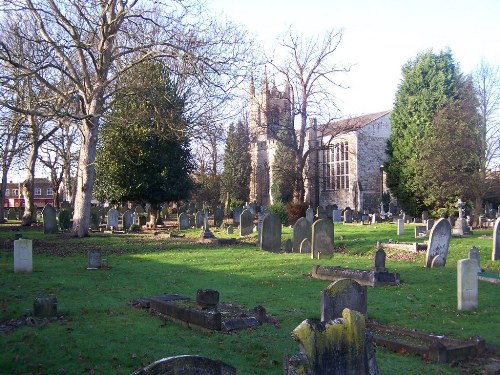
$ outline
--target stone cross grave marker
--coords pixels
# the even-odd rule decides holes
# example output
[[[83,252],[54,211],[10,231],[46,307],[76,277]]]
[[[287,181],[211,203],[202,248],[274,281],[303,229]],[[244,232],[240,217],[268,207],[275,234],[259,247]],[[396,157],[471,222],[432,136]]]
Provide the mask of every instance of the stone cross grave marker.
[[[327,321],[342,317],[342,311],[346,308],[356,311],[362,314],[367,318],[367,287],[362,285],[351,279],[341,279],[332,283],[325,289],[321,291],[321,321]]]
[[[250,211],[250,210],[246,209],[244,210],[243,210],[240,216],[240,236],[247,236],[252,234],[253,232],[253,216]]]
[[[260,246],[261,250],[276,252],[280,252],[281,243],[281,239],[282,227],[281,222],[278,216],[273,213],[269,213],[269,215],[264,218],[262,224],[262,230],[260,242]]]
[[[297,220],[293,227],[293,240],[292,247],[294,252],[300,252],[300,246],[302,242],[305,238],[311,240],[311,233],[312,229],[311,224],[305,217],[302,217]]]
[[[333,222],[327,219],[320,219],[313,223],[312,228],[311,255],[311,259],[319,259],[322,257],[328,257],[333,255],[334,249],[333,243],[334,239],[334,227]]]
[[[316,215],[318,219],[326,219],[328,215],[327,216],[327,212],[326,208],[322,207],[323,206],[318,206],[317,209],[317,213]]]
[[[457,262],[457,288],[458,310],[470,310],[476,308],[478,305],[478,286],[477,263],[474,259],[462,259]]]
[[[190,226],[190,222],[188,214],[184,212],[182,212],[178,217],[178,229],[181,230],[185,230],[189,229]]]
[[[264,218],[268,216],[270,213],[267,209],[263,209],[259,214],[258,212],[258,219],[257,230],[258,236],[257,242],[260,247],[262,230],[262,225]]]
[[[451,237],[451,226],[448,220],[441,218],[435,224],[432,229],[430,233],[426,256],[426,267],[431,267],[433,263],[435,263],[434,266],[445,266],[448,252],[449,244]],[[436,258],[440,262],[434,262],[435,259]]]
[[[50,204],[46,204],[42,211],[44,234],[58,233],[58,226],[56,216],[56,211],[54,207]]]
[[[494,225],[493,236],[493,242],[492,259],[493,261],[498,260],[500,259],[500,217],[498,218],[497,218]]]
[[[313,223],[314,219],[314,211],[310,206],[306,211],[306,215],[305,217],[307,221],[311,224]]]
[[[33,271],[32,248],[32,240],[22,238],[14,241],[14,272],[16,273],[21,272],[25,272],[30,273]]]
[[[107,214],[107,227],[117,229],[118,227],[119,215],[119,211],[115,209],[110,209]]]

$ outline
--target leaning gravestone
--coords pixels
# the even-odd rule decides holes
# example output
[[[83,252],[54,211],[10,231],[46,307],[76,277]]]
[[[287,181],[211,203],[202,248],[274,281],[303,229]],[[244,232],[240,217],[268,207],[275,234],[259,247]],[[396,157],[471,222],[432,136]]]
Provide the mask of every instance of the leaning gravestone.
[[[235,375],[237,370],[233,367],[221,361],[195,355],[179,355],[179,356],[164,358],[132,373],[132,375],[160,375],[177,374],[216,375]]]
[[[498,218],[497,218],[494,225],[493,236],[493,242],[492,259],[493,261],[498,260],[500,259],[500,217]]]
[[[448,220],[441,218],[435,224],[432,229],[430,233],[426,256],[426,267],[431,267],[435,258],[440,261],[435,264],[435,266],[445,265],[448,252],[449,244],[451,237],[451,226]]]
[[[292,247],[294,252],[300,252],[300,246],[302,242],[305,238],[311,240],[311,230],[312,232],[311,224],[306,218],[302,217],[303,218],[299,218],[293,227],[293,243]]]
[[[457,288],[458,310],[470,310],[476,308],[478,305],[478,286],[477,263],[474,259],[462,259],[457,262]]]
[[[333,247],[334,237],[334,227],[333,222],[327,219],[318,219],[312,226],[311,256],[312,259],[319,259],[322,257],[328,257],[332,255],[334,251],[334,245]]]
[[[367,287],[351,279],[341,279],[332,283],[325,289],[321,291],[321,321],[328,321],[343,317],[342,316],[342,311],[346,308],[359,312],[367,318]]]
[[[57,233],[58,231],[58,225],[56,217],[56,211],[54,207],[50,204],[47,204],[42,211],[43,219],[44,234]]]
[[[128,231],[133,224],[133,218],[132,213],[130,210],[126,210],[123,214],[122,221],[123,225],[123,229],[126,231]]]
[[[250,210],[246,209],[241,213],[240,218],[240,236],[245,236],[249,235],[253,233],[253,216],[250,211]]]
[[[280,252],[281,241],[282,225],[280,219],[275,213],[271,213],[263,219],[262,226],[262,231],[260,241],[260,246],[261,250],[276,252]]]
[[[188,214],[187,214],[184,212],[182,212],[178,217],[178,229],[181,230],[185,230],[189,229],[190,225],[190,220]]]
[[[221,227],[224,217],[224,212],[222,208],[218,207],[214,209],[214,226],[217,227]]]
[[[314,222],[314,211],[310,206],[306,211],[306,216],[305,216],[307,221],[311,224]]]
[[[19,239],[14,241],[14,273],[21,272],[26,272],[30,273],[33,271],[32,250],[32,240],[26,239]]]
[[[118,228],[119,216],[119,211],[115,209],[110,209],[107,214],[107,227],[109,228],[116,229]]]

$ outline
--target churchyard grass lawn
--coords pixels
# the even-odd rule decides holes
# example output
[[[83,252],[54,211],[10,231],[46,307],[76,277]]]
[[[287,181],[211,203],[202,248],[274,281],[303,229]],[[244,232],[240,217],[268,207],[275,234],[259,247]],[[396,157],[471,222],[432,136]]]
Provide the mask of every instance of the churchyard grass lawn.
[[[4,332],[8,324],[31,314],[34,298],[57,296],[60,319],[54,322],[40,321],[34,326],[25,326],[1,333],[0,374],[7,374],[127,374],[160,358],[184,354],[197,354],[224,361],[236,367],[238,374],[282,374],[283,354],[297,354],[299,345],[291,338],[290,332],[306,318],[320,318],[320,291],[328,286],[330,282],[309,278],[313,264],[336,265],[364,269],[371,268],[377,240],[384,242],[391,240],[414,242],[413,227],[407,224],[404,236],[396,236],[396,225],[382,224],[366,226],[335,224],[335,242],[338,252],[331,259],[313,260],[308,255],[293,253],[270,253],[258,250],[253,236],[237,245],[219,248],[194,244],[201,230],[185,230],[186,238],[168,238],[151,234],[132,234],[124,235],[96,234],[84,239],[73,238],[66,234],[45,235],[39,230],[22,230],[23,238],[33,239],[33,274],[13,273],[13,227],[0,226],[0,319]],[[463,338],[479,335],[491,344],[500,345],[500,286],[479,281],[479,308],[470,312],[457,312],[456,275],[456,261],[465,257],[473,244],[481,251],[481,266],[489,271],[500,272],[500,262],[491,262],[492,230],[477,231],[470,238],[452,238],[445,268],[429,269],[424,268],[425,252],[417,254],[388,251],[386,265],[390,272],[400,272],[402,284],[397,287],[368,288],[368,315],[378,322]],[[262,325],[256,329],[229,334],[217,332],[203,332],[166,321],[127,304],[131,300],[145,296],[176,293],[195,298],[197,289],[213,288],[220,292],[220,300],[250,308],[261,304],[279,323]],[[460,367],[427,363],[418,357],[404,353],[396,354],[378,347],[377,357],[380,374],[460,374]],[[101,249],[111,268],[91,271],[86,269],[88,249]],[[284,228],[282,239],[291,238],[291,228]],[[215,231],[216,237],[230,237],[221,232]]]

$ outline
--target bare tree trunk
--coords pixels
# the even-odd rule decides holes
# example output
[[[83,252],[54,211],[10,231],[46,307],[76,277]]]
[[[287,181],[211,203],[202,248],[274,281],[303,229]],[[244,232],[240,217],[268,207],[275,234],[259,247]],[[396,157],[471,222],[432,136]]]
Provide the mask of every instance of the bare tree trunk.
[[[35,168],[36,162],[38,155],[38,142],[34,141],[32,144],[30,152],[27,163],[27,167],[28,169],[26,178],[22,185],[24,199],[25,205],[25,210],[22,219],[21,225],[25,226],[29,226],[36,221],[36,209],[34,203],[34,188]]]
[[[92,191],[95,178],[95,169],[94,165],[98,136],[98,117],[83,120],[82,133],[82,141],[77,170],[78,178],[77,178],[73,220],[72,235],[79,237],[85,237],[89,235],[90,219],[90,211],[92,195]]]

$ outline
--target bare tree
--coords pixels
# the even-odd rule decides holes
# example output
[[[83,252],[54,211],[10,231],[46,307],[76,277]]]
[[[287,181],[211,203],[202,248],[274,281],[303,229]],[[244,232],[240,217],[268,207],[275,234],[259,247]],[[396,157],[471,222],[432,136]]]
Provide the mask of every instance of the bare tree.
[[[168,60],[178,74],[190,77],[201,89],[208,88],[224,93],[235,83],[233,78],[239,78],[234,68],[246,58],[246,46],[242,43],[243,35],[231,25],[220,25],[203,16],[202,8],[184,1],[152,1],[126,0],[90,1],[86,2],[73,0],[5,0],[0,7],[8,15],[22,15],[28,24],[35,25],[37,33],[32,39],[50,49],[51,59],[35,68],[25,62],[25,56],[17,56],[5,40],[0,40],[0,59],[37,80],[64,103],[77,103],[77,107],[68,104],[66,112],[60,114],[81,120],[80,132],[82,141],[77,171],[77,186],[73,222],[73,234],[80,237],[88,235],[92,189],[95,177],[94,163],[101,119],[106,112],[117,79],[137,63],[161,56]],[[58,77],[63,77],[72,84],[68,88],[58,86]],[[55,71],[52,77],[42,74],[46,70]]]
[[[283,37],[276,50],[276,56],[285,56],[285,62],[278,62],[274,58],[268,60],[277,73],[278,77],[284,81],[290,102],[291,114],[290,124],[282,125],[274,129],[274,137],[285,145],[293,150],[295,154],[295,162],[294,191],[293,196],[294,202],[303,202],[305,193],[304,180],[304,170],[308,156],[320,145],[312,147],[306,147],[307,129],[309,122],[317,116],[322,118],[322,124],[328,124],[333,118],[338,117],[339,111],[334,93],[334,88],[342,87],[338,74],[348,72],[350,67],[341,65],[335,61],[337,51],[342,39],[342,30],[331,29],[326,31],[322,37],[305,38],[291,30]],[[322,127],[318,126],[317,131],[322,132]]]

